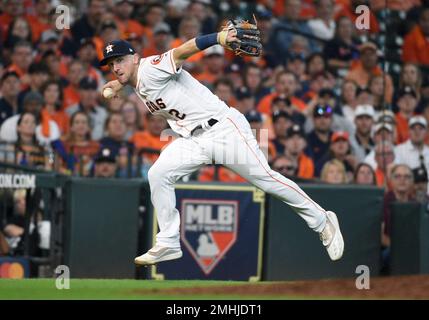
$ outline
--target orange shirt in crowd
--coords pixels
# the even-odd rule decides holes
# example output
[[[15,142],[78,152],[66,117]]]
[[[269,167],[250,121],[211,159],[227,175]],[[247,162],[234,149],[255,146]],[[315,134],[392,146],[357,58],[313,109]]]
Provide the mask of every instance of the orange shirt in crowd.
[[[29,23],[31,27],[32,36],[33,42],[37,42],[40,38],[43,32],[50,29],[53,29],[53,26],[49,23],[45,23],[40,20],[37,16],[29,15],[28,17],[27,15],[27,20]]]
[[[410,62],[429,65],[429,38],[425,37],[419,25],[417,25],[405,36],[402,51],[402,60],[405,62]]]
[[[143,148],[150,148],[155,149],[161,151],[163,147],[167,145],[171,141],[161,141],[159,136],[153,136],[150,132],[146,131],[138,131],[131,137],[129,141],[134,144],[137,150]],[[153,163],[159,158],[159,154],[152,154],[148,153],[143,155],[144,157]]]
[[[408,119],[407,119],[399,112],[395,115],[396,125],[396,144],[399,144],[404,142],[409,139],[409,132]]]
[[[141,23],[140,24],[137,20],[131,19],[126,20],[128,21],[122,21],[116,18],[115,17],[115,22],[121,35],[121,38],[126,39],[130,33],[135,33],[140,37],[144,36],[145,34],[145,29]]]
[[[45,108],[43,108],[41,112],[42,112],[42,117],[45,118],[45,117],[50,119],[51,120],[55,121],[59,128],[62,136],[68,133],[69,127],[69,117],[67,113],[63,110],[60,110],[53,113],[49,113],[49,111]]]
[[[223,167],[219,167],[218,170],[218,180],[216,180],[216,181],[230,183],[243,183],[248,181],[246,180],[239,175],[232,171],[228,169]],[[198,181],[203,182],[210,182],[215,181],[215,168],[214,166],[208,166],[201,169],[198,179]]]
[[[258,111],[265,114],[271,114],[271,107],[273,99],[278,96],[278,94],[274,92],[263,97],[259,103],[257,107]],[[291,103],[300,111],[303,112],[307,107],[307,106],[304,101],[294,96],[290,98]]]
[[[383,171],[381,169],[377,168],[375,171],[376,182],[378,187],[385,187],[385,175]]]
[[[314,178],[314,163],[312,159],[303,153],[298,157],[298,177],[306,179],[310,179]]]
[[[195,63],[202,61],[202,60],[204,56],[204,51],[200,51],[187,59],[188,62],[192,62]],[[180,38],[177,38],[173,40],[170,46],[172,48],[176,48],[183,44],[185,41]]]
[[[79,103],[80,99],[79,93],[77,88],[74,88],[70,83],[68,86],[64,88],[63,93],[64,93],[64,97],[63,108],[64,110],[73,105]]]
[[[346,77],[347,80],[351,80],[357,83],[361,88],[367,87],[371,78],[375,76],[379,76],[383,75],[382,69],[378,66],[374,67],[374,68],[371,72],[367,72],[363,67],[360,61],[356,61],[353,65],[351,69],[348,73]],[[391,103],[392,101],[394,89],[392,78],[387,74],[385,74],[385,99],[387,103]]]

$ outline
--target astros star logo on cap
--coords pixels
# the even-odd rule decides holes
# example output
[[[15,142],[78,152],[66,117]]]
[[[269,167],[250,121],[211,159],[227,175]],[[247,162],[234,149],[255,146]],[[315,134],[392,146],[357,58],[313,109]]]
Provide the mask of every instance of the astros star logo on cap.
[[[113,51],[113,45],[108,45],[106,48],[106,53],[109,53]]]

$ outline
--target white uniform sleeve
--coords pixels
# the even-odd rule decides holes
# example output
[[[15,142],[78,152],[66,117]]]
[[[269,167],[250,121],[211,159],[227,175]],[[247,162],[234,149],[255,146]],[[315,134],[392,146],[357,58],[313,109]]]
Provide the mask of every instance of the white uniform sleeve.
[[[173,56],[173,49],[167,52],[157,56],[153,56],[147,57],[140,74],[139,77],[143,78],[145,86],[149,88],[158,88],[163,86],[170,78],[176,74],[180,73],[182,69],[181,67],[177,68],[174,61]]]

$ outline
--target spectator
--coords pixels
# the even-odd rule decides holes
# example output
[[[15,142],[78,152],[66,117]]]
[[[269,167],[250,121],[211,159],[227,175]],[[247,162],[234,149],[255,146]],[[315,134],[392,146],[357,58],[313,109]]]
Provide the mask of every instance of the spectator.
[[[314,130],[309,133],[307,137],[308,146],[308,150],[314,162],[317,163],[328,151],[330,147],[330,143],[332,134],[332,128],[333,118],[332,120],[333,111],[332,107],[325,105],[319,105],[314,108],[313,113]]]
[[[4,4],[2,7],[2,13],[0,16],[0,25],[2,29],[1,39],[5,39],[6,33],[7,35],[8,28],[12,22],[12,21],[18,17],[23,17],[25,12],[24,11],[23,1],[21,0],[9,0],[11,1],[4,2]]]
[[[311,114],[310,110],[317,108],[321,106],[325,106],[330,108],[335,111],[336,107],[336,96],[334,90],[327,88],[325,88],[320,90],[318,94],[311,103],[309,108],[307,112]],[[351,135],[354,131],[354,127],[352,122],[351,122],[338,112],[333,111],[332,116],[332,131],[347,131]],[[304,128],[306,132],[310,132],[314,126],[313,120],[311,117],[307,117]],[[312,106],[316,103],[316,106]]]
[[[18,41],[13,48],[13,51],[11,59],[12,64],[6,69],[9,71],[13,71],[17,73],[21,80],[22,85],[21,88],[24,89],[29,85],[30,80],[28,74],[28,70],[33,60],[32,53],[33,51],[31,43],[23,41]]]
[[[298,111],[294,105],[293,106],[289,98],[282,94],[280,94],[273,99],[271,108],[272,112],[276,112],[281,111],[287,113],[290,117],[294,123],[299,124],[300,126],[304,125],[305,121],[305,117],[302,113]]]
[[[67,133],[69,128],[69,117],[66,112],[62,110],[63,100],[63,93],[61,85],[57,82],[52,80],[47,82],[42,86],[41,91],[45,104],[41,111],[41,115],[42,119],[47,120],[47,119],[55,121],[60,131],[60,134],[63,135]],[[48,133],[45,135],[49,135]]]
[[[97,91],[97,82],[93,79],[89,77],[84,77],[79,83],[79,91],[80,101],[79,103],[69,107],[66,111],[70,117],[72,115],[77,111],[83,111],[89,115],[91,128],[92,139],[97,140],[101,139],[103,135],[104,127],[105,121],[106,123],[107,114],[106,110],[102,107],[98,105],[97,99],[99,94]]]
[[[416,64],[412,63],[405,63],[402,67],[400,76],[399,80],[398,91],[400,91],[406,87],[411,87],[417,95],[417,99],[420,101],[422,93],[422,74],[419,68]],[[398,98],[396,94],[395,102]]]
[[[227,78],[220,78],[214,82],[213,85],[213,93],[218,96],[219,99],[223,101],[229,105],[236,105],[234,94],[234,86],[231,80]]]
[[[161,138],[163,132],[168,126],[167,122],[164,118],[149,113],[148,112],[146,116],[147,120],[147,126],[145,130],[136,132],[129,140],[135,146],[136,150],[140,151],[144,148],[148,149],[152,149],[160,152],[169,142],[167,139]],[[152,164],[159,158],[159,153],[147,153],[142,152],[143,160],[146,163]]]
[[[250,91],[248,87],[242,86],[236,90],[235,96],[237,101],[236,108],[238,110],[243,114],[245,114],[255,109],[255,99],[251,92]]]
[[[411,169],[406,165],[403,164],[393,165],[390,174],[391,187],[384,197],[383,210],[382,235],[382,266],[383,272],[389,272],[390,249],[391,241],[390,237],[391,233],[391,204],[394,202],[408,202],[413,200],[412,194],[413,190],[413,175]]]
[[[141,16],[137,20],[142,23],[145,29],[145,37],[148,43],[151,43],[153,34],[152,31],[156,25],[164,21],[166,14],[166,9],[162,3],[152,2],[143,7],[137,14],[137,16]]]
[[[378,66],[378,62],[377,51],[378,49],[376,44],[371,42],[366,42],[359,47],[360,53],[360,58],[351,68],[349,72],[346,77],[346,79],[355,81],[361,88],[367,88],[369,84],[371,77],[380,75],[385,77],[385,93],[384,98],[387,103],[391,103],[393,95],[393,83],[391,78],[388,74],[384,74],[382,69]]]
[[[314,165],[313,160],[304,153],[304,149],[306,148],[307,144],[304,131],[299,125],[295,124],[287,130],[286,142],[285,143],[286,148],[284,154],[291,159],[296,165],[297,172],[296,170],[295,176],[305,179],[312,179],[314,176]]]
[[[242,74],[243,74],[241,65],[237,63],[232,63],[226,67],[224,72],[225,76],[226,77],[232,81],[234,88],[235,91],[241,87],[243,87],[243,78]]]
[[[7,72],[3,74],[1,80],[1,84],[0,88],[2,95],[0,99],[0,126],[7,119],[19,112],[18,100],[18,96],[20,91],[20,83],[19,76],[14,72]]]
[[[201,22],[194,16],[186,16],[181,19],[179,24],[178,31],[178,37],[171,42],[171,47],[176,48],[187,41],[199,35],[201,30]],[[185,69],[194,74],[201,72],[201,64],[204,57],[204,52],[200,52],[188,58],[184,65]],[[165,26],[169,26],[167,24],[163,23]],[[167,33],[171,33],[169,29]],[[155,36],[155,29],[154,34]]]
[[[385,86],[384,80],[382,75],[378,75],[371,78],[368,85],[368,89],[371,93],[373,97],[374,101],[374,102],[373,106],[376,111],[380,111],[384,109],[388,103],[387,104],[384,98]]]
[[[349,136],[348,132],[341,131],[337,131],[332,134],[331,139],[330,147],[328,152],[316,163],[316,176],[319,176],[324,165],[327,162],[334,159],[338,160],[343,163],[346,173],[346,182],[351,182],[355,168],[357,164],[357,158],[352,154],[349,140]]]
[[[409,137],[409,127],[408,125],[409,121],[414,114],[418,103],[417,99],[417,95],[415,91],[410,87],[404,87],[398,94],[398,99],[397,103],[399,110],[396,114],[395,118],[397,127],[397,132],[396,143],[399,144],[405,142]]]
[[[429,199],[428,190],[428,185],[429,181],[427,172],[426,167],[422,166],[412,170],[414,179],[414,196],[416,200],[417,201],[426,206],[427,209]]]
[[[270,41],[270,46],[276,48],[275,57],[278,64],[284,63],[283,59],[287,57],[291,46],[293,37],[296,32],[312,35],[311,29],[306,21],[300,20],[301,1],[297,0],[285,0],[285,9],[282,16],[279,20],[279,22],[273,25],[272,35]],[[317,46],[312,40],[310,43],[310,51],[313,52],[318,50]]]
[[[298,174],[298,168],[297,164],[295,160],[286,155],[278,155],[273,161],[272,166],[273,170],[281,174],[286,177],[291,178],[295,178]]]
[[[280,95],[283,95],[290,99],[292,105],[298,110],[302,112],[306,110],[307,106],[304,101],[295,96],[298,84],[296,77],[292,72],[288,71],[280,71],[275,77],[274,92],[267,95],[262,98],[257,107],[258,111],[262,113],[268,114],[272,113],[271,107],[273,102],[274,98]]]
[[[105,147],[100,149],[100,150],[94,159],[94,178],[115,178],[117,174],[118,164],[113,152],[109,148]]]
[[[321,181],[331,184],[343,184],[347,183],[347,180],[346,171],[342,162],[336,159],[333,159],[325,163],[321,171]]]
[[[120,33],[116,24],[113,20],[103,20],[100,24],[97,32],[98,36],[94,38],[94,40],[97,52],[98,58],[100,61],[103,57],[103,53],[104,49],[108,44],[109,43],[120,38]]]
[[[355,169],[353,182],[354,184],[363,185],[369,185],[376,186],[376,180],[375,173],[372,167],[369,165],[365,163],[359,163]]]
[[[429,170],[429,148],[424,142],[428,129],[427,120],[422,116],[415,116],[410,119],[409,124],[409,131],[410,135],[409,139],[405,142],[395,147],[396,163],[406,164],[408,166],[412,169],[415,169],[419,167],[425,167],[426,171]]]
[[[81,176],[89,176],[92,165],[92,160],[100,148],[100,146],[98,142],[91,139],[90,118],[85,112],[77,111],[70,117],[70,129],[68,134],[60,141],[54,141],[53,146],[54,150],[60,155],[64,162],[63,166],[66,171],[70,173],[78,174]]]
[[[274,144],[271,143],[268,138],[268,133],[266,130],[262,130],[263,121],[262,114],[255,110],[253,110],[248,113],[244,115],[248,121],[262,152],[263,152],[269,163],[276,157],[276,150]]]
[[[64,88],[64,109],[68,109],[69,107],[79,103],[80,98],[79,93],[79,84],[81,80],[85,77],[85,71],[83,62],[79,60],[74,60],[69,63],[68,68],[68,72],[67,79],[69,84]]]
[[[115,15],[115,22],[120,32],[120,38],[125,38],[129,36],[129,34],[134,33],[138,35],[139,37],[143,37],[145,33],[145,29],[141,23],[134,19],[132,19],[132,15],[134,10],[134,0],[115,0],[114,3],[113,11]]]
[[[429,42],[427,39],[429,36],[429,8],[423,7],[420,13],[418,25],[414,26],[414,28],[405,36],[403,45],[402,50],[402,60],[405,62],[410,62],[419,64],[428,65],[429,63]]]
[[[346,119],[353,123],[354,123],[356,106],[358,106],[357,96],[357,92],[358,86],[354,81],[349,80],[345,80],[342,84],[341,89],[341,98],[342,112]]]
[[[364,104],[372,105],[372,107],[375,103],[375,99],[371,91],[367,88],[360,88],[360,86],[357,90],[356,94],[356,98],[357,104],[366,105]]]
[[[47,0],[36,0],[34,7],[34,15],[28,15],[27,18],[31,26],[33,33],[33,40],[36,41],[40,40],[41,36],[43,32],[52,28],[51,17],[51,13],[54,9],[51,1]]]
[[[249,89],[251,93],[255,98],[255,103],[257,104],[263,96],[269,93],[268,88],[264,87],[262,81],[262,69],[256,64],[251,62],[245,65],[243,79],[244,85]]]
[[[4,48],[11,50],[18,42],[23,41],[31,43],[33,42],[32,29],[28,21],[25,17],[21,16],[22,17],[16,17],[11,23],[9,27],[8,32],[4,44]]]
[[[100,141],[101,148],[109,148],[116,159],[117,159],[121,176],[125,175],[128,168],[128,164],[132,163],[133,160],[134,146],[133,144],[125,139],[126,129],[125,121],[123,115],[120,113],[110,113],[106,121],[105,126],[105,130],[106,134]]]
[[[390,181],[388,180],[389,174],[390,169],[394,163],[395,159],[394,146],[393,144],[387,141],[382,141],[377,143],[375,147],[375,159],[376,165],[375,172],[376,176],[377,186],[381,187],[385,187],[385,188],[390,186]]]
[[[276,154],[283,154],[285,149],[287,133],[288,129],[294,125],[293,121],[290,115],[284,111],[275,111],[272,116],[272,120],[274,132],[276,138],[272,141],[276,149]]]
[[[137,132],[141,130],[142,130],[142,128],[140,124],[140,113],[136,104],[133,100],[127,99],[123,104],[121,110],[122,114],[123,114],[126,127],[127,131],[126,129],[125,139],[128,140]]]
[[[17,163],[20,165],[27,165],[32,167],[43,168],[48,168],[48,159],[45,155],[45,151],[43,147],[37,142],[36,135],[36,128],[37,122],[36,117],[33,113],[25,112],[20,115],[18,120],[16,129],[17,139],[14,150],[16,155]]]
[[[167,51],[174,46],[172,44],[172,35],[170,26],[164,22],[161,22],[154,27],[153,32],[152,42],[147,47],[143,48],[143,56],[160,55]],[[191,72],[191,69],[187,69],[192,65],[185,63],[185,69]],[[202,53],[199,55],[201,56],[204,54]],[[139,48],[135,48],[136,51]]]
[[[222,77],[224,68],[224,49],[221,45],[216,45],[206,49],[203,51],[204,55],[203,62],[204,68],[203,72],[195,76],[197,80],[208,86],[213,85],[215,81]]]
[[[42,145],[49,145],[53,141],[57,140],[60,136],[60,131],[55,121],[45,119],[42,123],[38,124],[36,128],[36,135],[38,143]],[[23,112],[29,112],[34,114],[37,119],[41,119],[41,111],[44,104],[43,97],[39,93],[33,92],[28,92],[24,98],[23,103]],[[17,114],[5,120],[0,129],[0,139],[6,142],[12,143],[16,142],[18,138],[17,133],[17,123],[20,117],[20,114]]]
[[[353,151],[357,158],[359,162],[363,161],[365,157],[369,154],[374,147],[374,142],[371,136],[372,134],[372,129],[374,122],[375,113],[373,107],[369,105],[359,105],[356,109],[354,122],[356,129],[355,134],[351,136],[350,141]]]
[[[81,61],[86,74],[96,80],[98,84],[98,89],[100,92],[105,82],[106,82],[101,71],[93,66],[97,58],[97,54],[96,47],[92,39],[81,39],[80,46],[77,52],[77,58]]]
[[[306,59],[304,54],[302,53],[291,53],[288,58],[286,62],[286,70],[292,72],[295,76],[298,81],[298,84],[302,83],[301,82],[306,80]]]
[[[394,144],[394,127],[390,123],[382,121],[378,121],[374,126],[373,130],[374,134],[373,136],[374,144],[376,145],[380,143],[387,143]],[[375,170],[377,166],[375,159],[375,152],[374,147],[365,158],[364,162],[368,164]]]
[[[331,40],[334,36],[335,29],[334,12],[334,0],[318,0],[315,1],[317,16],[313,19],[309,20],[308,24],[314,35],[319,38],[325,40]]]
[[[354,36],[354,31],[355,29],[352,21],[349,17],[343,16],[337,20],[337,25],[334,38],[325,44],[324,49],[324,56],[327,60],[327,63],[329,67],[337,71],[340,74],[344,73],[340,70],[346,70],[350,67],[353,60],[358,58],[359,54],[358,46],[359,42]]]
[[[88,0],[88,6],[87,11],[72,25],[71,30],[72,35],[77,48],[81,40],[82,39],[95,37],[97,29],[102,20],[103,15],[106,13],[106,6],[103,0]]]
[[[29,92],[35,92],[40,93],[41,88],[44,83],[48,81],[50,77],[50,73],[49,68],[45,65],[46,64],[33,62],[30,66],[28,72],[30,80],[29,84],[29,88],[26,90],[21,91],[20,95],[19,96],[20,104],[19,102],[21,108],[22,106],[22,101],[25,95]]]
[[[216,24],[212,10],[210,5],[208,1],[190,1],[188,8],[185,10],[193,17],[197,18],[201,26],[201,34],[208,34],[216,31]]]

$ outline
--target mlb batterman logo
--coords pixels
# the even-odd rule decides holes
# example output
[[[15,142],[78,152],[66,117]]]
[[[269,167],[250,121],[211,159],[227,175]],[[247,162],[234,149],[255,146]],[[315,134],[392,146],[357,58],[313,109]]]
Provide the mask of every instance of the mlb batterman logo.
[[[208,275],[222,259],[235,242],[237,237],[239,205],[238,201],[216,200],[183,199],[182,204],[182,216],[181,237],[183,242],[204,273]]]

